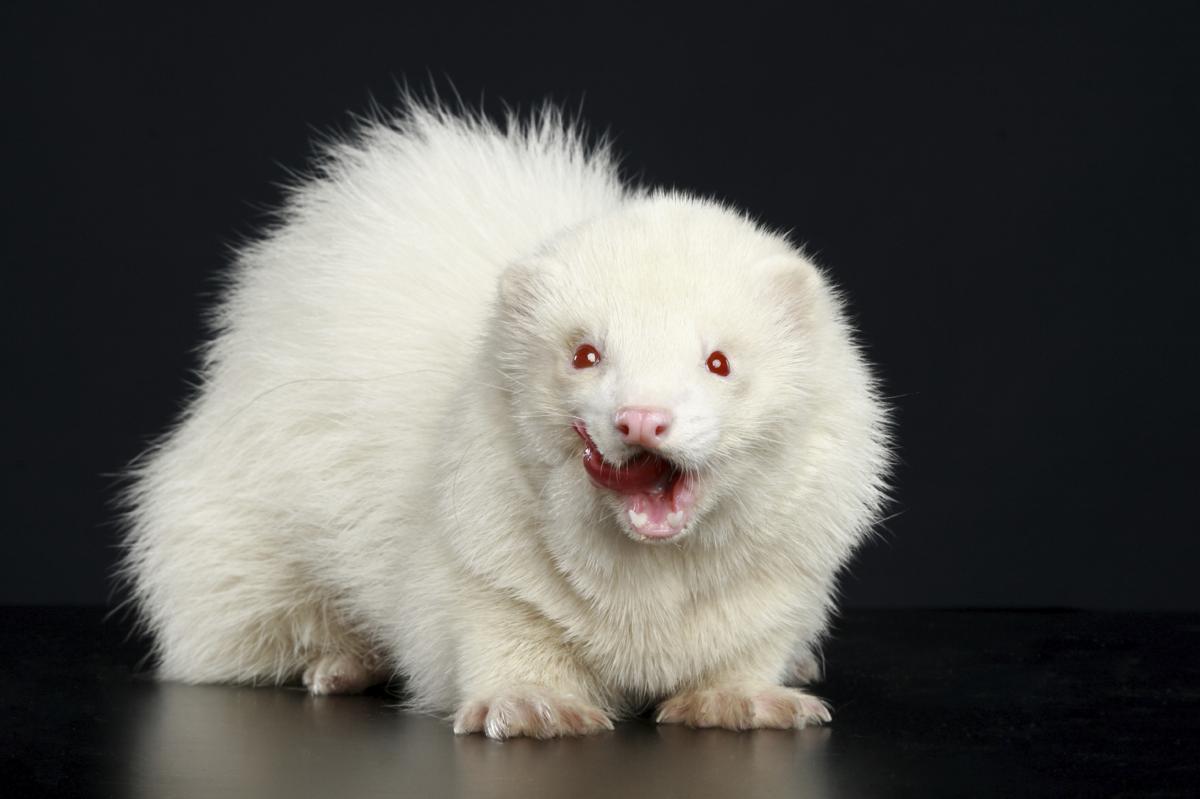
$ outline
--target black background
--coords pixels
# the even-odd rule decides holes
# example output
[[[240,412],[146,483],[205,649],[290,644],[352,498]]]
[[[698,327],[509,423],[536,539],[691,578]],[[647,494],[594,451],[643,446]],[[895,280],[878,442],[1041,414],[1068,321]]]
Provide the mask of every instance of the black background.
[[[792,229],[847,290],[866,343],[897,409],[901,460],[893,517],[844,581],[846,600],[855,605],[1058,606],[1200,609],[1196,531],[1195,320],[1200,243],[1197,165],[1200,27],[1196,4],[858,5],[649,9],[634,5],[423,5],[245,7],[223,13],[175,5],[4,5],[4,235],[7,506],[0,603],[105,602],[115,550],[111,477],[175,416],[187,390],[205,308],[232,246],[255,233],[292,168],[304,167],[316,135],[350,128],[350,112],[395,102],[397,81],[458,93],[492,112],[552,98],[613,133],[628,175],[730,200],[777,227]]]

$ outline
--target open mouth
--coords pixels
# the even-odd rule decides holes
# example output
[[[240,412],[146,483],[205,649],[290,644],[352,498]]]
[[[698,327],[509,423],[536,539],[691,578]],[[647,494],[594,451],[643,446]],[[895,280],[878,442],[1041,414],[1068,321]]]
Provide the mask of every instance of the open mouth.
[[[669,460],[649,451],[643,451],[624,463],[614,464],[604,458],[581,422],[575,422],[574,429],[584,442],[583,465],[592,482],[602,488],[615,492],[621,497],[625,519],[636,534],[645,539],[665,540],[680,534],[691,520],[695,498],[691,477]]]

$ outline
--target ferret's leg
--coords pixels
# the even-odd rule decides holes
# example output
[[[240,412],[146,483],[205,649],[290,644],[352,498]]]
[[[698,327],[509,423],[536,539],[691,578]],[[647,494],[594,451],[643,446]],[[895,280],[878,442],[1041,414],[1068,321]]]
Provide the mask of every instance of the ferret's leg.
[[[815,646],[801,646],[793,654],[789,671],[786,682],[790,685],[806,685],[810,683],[822,681],[823,669],[818,650]]]
[[[790,729],[831,721],[831,713],[823,701],[797,688],[784,687],[780,683],[793,655],[786,639],[778,642],[765,642],[756,651],[745,654],[738,662],[687,687],[660,705],[656,720],[660,723],[676,723],[696,727],[716,727],[738,730],[761,728]]]
[[[612,721],[599,704],[593,681],[562,641],[560,631],[525,605],[497,596],[470,609],[470,623],[461,642],[459,660],[460,696],[465,698],[454,719],[454,732],[460,734],[481,732],[494,739],[521,737],[547,738],[582,735],[613,729]]]
[[[351,648],[344,652],[332,652],[320,655],[311,660],[302,677],[303,685],[314,695],[350,694],[359,693],[372,686],[386,681],[389,675],[376,655]]]
[[[304,679],[314,693],[335,693],[363,689],[379,675],[371,651],[333,602],[331,593],[316,580],[308,563],[297,558],[284,535],[274,535],[280,527],[277,519],[244,511],[237,513],[226,504],[213,502],[188,506],[181,499],[170,508],[187,507],[192,512],[145,520],[147,529],[132,554],[129,567],[136,571],[139,604],[155,641],[161,678],[190,682],[229,682],[249,684],[280,684]]]
[[[317,695],[355,693],[385,680],[387,675],[379,657],[311,585],[287,598],[273,590],[282,586],[265,579],[256,586],[252,583],[239,590],[210,593],[202,603],[196,596],[179,597],[159,629],[160,673],[164,678],[192,682],[229,682],[253,684],[279,684],[301,681],[310,692]]]

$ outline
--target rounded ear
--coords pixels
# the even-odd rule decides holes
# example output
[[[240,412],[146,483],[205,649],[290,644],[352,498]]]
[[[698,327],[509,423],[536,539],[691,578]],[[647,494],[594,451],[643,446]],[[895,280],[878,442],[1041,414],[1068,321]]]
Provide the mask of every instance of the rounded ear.
[[[780,255],[770,259],[763,264],[760,274],[765,275],[767,295],[784,308],[787,315],[801,330],[810,328],[822,311],[828,289],[820,272],[811,262],[799,255]]]
[[[502,308],[509,313],[519,316],[530,316],[539,298],[544,290],[544,274],[541,269],[524,263],[519,263],[510,266],[502,273],[499,282],[499,297]]]

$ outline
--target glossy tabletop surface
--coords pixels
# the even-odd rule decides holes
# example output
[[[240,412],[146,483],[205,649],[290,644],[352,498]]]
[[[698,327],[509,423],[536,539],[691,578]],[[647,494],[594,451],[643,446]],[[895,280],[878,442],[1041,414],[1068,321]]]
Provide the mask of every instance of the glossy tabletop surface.
[[[841,618],[826,649],[827,679],[812,689],[834,707],[833,725],[794,732],[731,732],[656,726],[645,718],[618,724],[616,731],[587,739],[495,742],[478,736],[455,737],[444,721],[397,710],[399,686],[354,697],[311,697],[297,688],[196,687],[155,682],[142,662],[145,643],[125,637],[125,625],[94,609],[9,608],[0,610],[2,787],[6,796],[221,797],[601,797],[767,797],[1197,795],[1200,780],[1200,616],[1180,614],[1107,614],[1076,612],[850,611]]]

